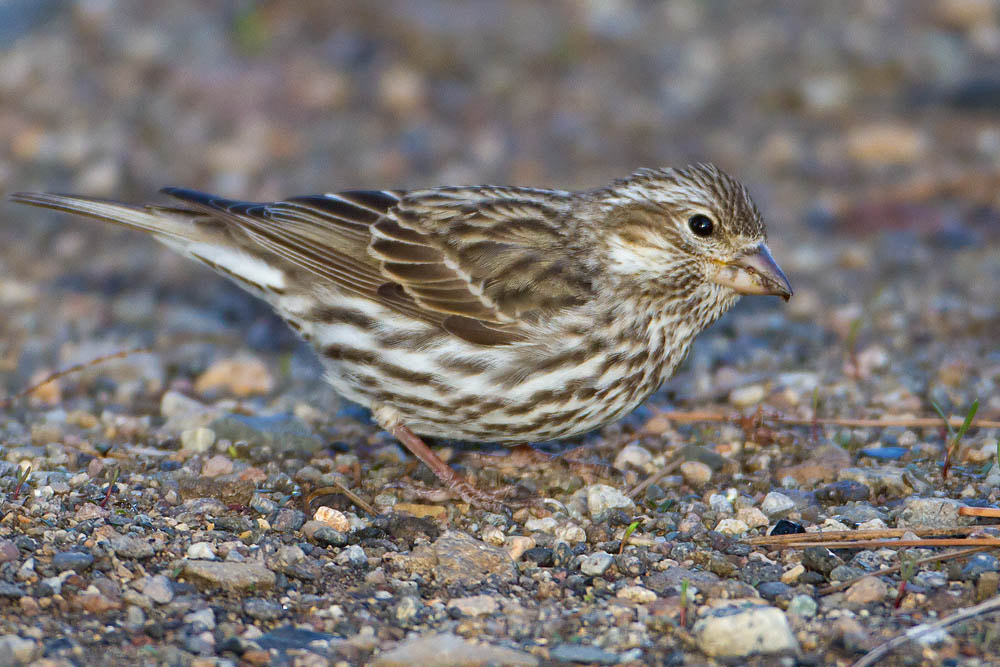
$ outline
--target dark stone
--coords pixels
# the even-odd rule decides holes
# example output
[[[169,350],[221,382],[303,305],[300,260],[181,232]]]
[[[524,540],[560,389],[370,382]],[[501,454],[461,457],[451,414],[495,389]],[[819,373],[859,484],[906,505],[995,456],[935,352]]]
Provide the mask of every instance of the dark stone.
[[[541,547],[534,547],[524,552],[523,557],[525,561],[533,563],[540,567],[552,567],[554,554],[552,549]]]
[[[307,518],[305,514],[301,511],[289,508],[283,508],[277,510],[269,522],[274,530],[281,532],[290,532],[298,530],[303,526]]]
[[[1000,560],[995,556],[985,553],[979,553],[971,557],[961,571],[961,578],[964,580],[976,580],[982,573],[1000,571]]]
[[[784,535],[806,533],[805,528],[799,524],[781,518],[774,526],[768,535]]]
[[[94,558],[90,553],[75,551],[66,551],[55,554],[52,560],[52,564],[56,571],[61,572],[72,570],[78,573],[89,569],[94,562]]]
[[[261,598],[248,598],[243,601],[243,610],[249,616],[256,619],[269,621],[278,619],[283,615],[284,611],[280,604]]]
[[[826,547],[812,546],[803,550],[801,562],[808,570],[820,573],[827,576],[838,566],[843,564],[842,560]]]
[[[756,588],[763,583],[768,582],[780,581],[784,569],[780,564],[776,563],[772,564],[757,560],[748,561],[748,562],[738,570],[738,576],[740,580]]]
[[[909,450],[903,447],[872,447],[870,448],[864,448],[859,451],[860,455],[878,460],[899,460],[903,458]]]
[[[816,490],[815,494],[816,498],[822,502],[838,504],[853,501],[860,501],[867,500],[871,494],[870,488],[865,484],[852,480],[843,480],[822,487]]]
[[[794,588],[780,581],[767,581],[759,584],[756,589],[760,596],[770,601],[790,601],[796,592]]]
[[[291,626],[282,626],[257,638],[256,642],[261,648],[266,650],[275,649],[281,651],[293,649],[309,650],[311,642],[321,641],[328,642],[338,639],[335,635],[302,629]]]

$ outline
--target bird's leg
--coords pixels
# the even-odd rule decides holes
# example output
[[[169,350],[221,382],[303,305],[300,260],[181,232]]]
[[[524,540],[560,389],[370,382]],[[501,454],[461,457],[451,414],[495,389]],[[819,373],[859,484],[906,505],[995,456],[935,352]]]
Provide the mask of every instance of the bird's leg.
[[[471,505],[498,513],[505,513],[506,508],[505,502],[511,489],[502,489],[493,493],[480,490],[458,474],[429,448],[423,440],[403,424],[398,412],[389,406],[381,405],[373,409],[373,414],[378,422],[404,445],[409,451],[426,465],[445,486],[449,491]]]

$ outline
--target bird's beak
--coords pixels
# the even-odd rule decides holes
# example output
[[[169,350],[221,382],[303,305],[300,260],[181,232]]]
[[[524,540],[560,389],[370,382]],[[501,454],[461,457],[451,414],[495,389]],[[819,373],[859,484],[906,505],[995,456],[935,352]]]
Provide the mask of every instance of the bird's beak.
[[[730,261],[718,263],[710,279],[719,285],[728,286],[740,294],[755,295],[777,295],[787,301],[793,293],[789,280],[774,260],[765,244],[761,244],[754,249]]]

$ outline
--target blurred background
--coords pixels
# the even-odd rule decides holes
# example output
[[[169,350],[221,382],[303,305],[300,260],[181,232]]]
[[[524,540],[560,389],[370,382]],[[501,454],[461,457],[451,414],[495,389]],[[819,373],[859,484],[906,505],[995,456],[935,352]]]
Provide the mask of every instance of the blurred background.
[[[859,0],[833,3],[606,0],[568,1],[216,2],[122,3],[109,0],[5,0],[0,12],[0,190],[68,191],[152,201],[163,185],[182,185],[257,200],[351,188],[493,183],[582,188],[600,185],[642,167],[712,161],[748,183],[767,219],[774,251],[798,292],[787,308],[772,300],[750,300],[695,352],[692,364],[702,390],[723,382],[718,366],[747,356],[746,350],[729,352],[734,340],[744,340],[754,355],[777,354],[783,365],[840,372],[845,345],[860,353],[873,347],[871,369],[903,357],[920,366],[900,390],[923,396],[934,388],[940,361],[955,358],[962,387],[939,390],[948,404],[993,387],[985,373],[1000,366],[997,355],[1000,201],[1000,3],[995,0]],[[4,203],[0,207],[0,309],[6,308],[5,370],[31,369],[51,357],[62,342],[150,324],[248,332],[251,347],[295,345],[291,336],[227,284],[136,235]],[[165,302],[195,305],[173,320],[156,309]],[[45,320],[25,303],[51,303]],[[32,336],[49,340],[32,356]],[[779,350],[767,336],[784,332]]]

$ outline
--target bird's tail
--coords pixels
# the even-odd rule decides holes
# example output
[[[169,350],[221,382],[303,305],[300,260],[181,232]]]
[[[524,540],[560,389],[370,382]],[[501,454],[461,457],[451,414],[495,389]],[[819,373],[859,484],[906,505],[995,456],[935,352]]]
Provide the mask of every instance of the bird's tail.
[[[194,211],[177,208],[148,205],[138,206],[110,200],[77,195],[20,192],[11,194],[9,198],[15,202],[84,216],[148,232],[165,242],[175,241],[188,242],[201,240],[204,230],[193,224],[192,219],[200,214]]]
[[[131,205],[115,201],[76,195],[40,193],[14,193],[9,198],[16,202],[84,216],[150,233],[154,238],[182,254],[208,266],[258,295],[280,294],[284,290],[286,278],[283,271],[277,267],[257,249],[237,242],[224,218],[199,210],[153,205]]]

